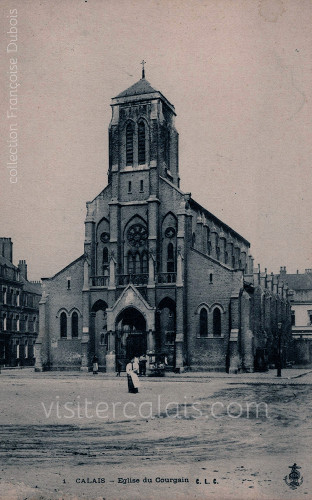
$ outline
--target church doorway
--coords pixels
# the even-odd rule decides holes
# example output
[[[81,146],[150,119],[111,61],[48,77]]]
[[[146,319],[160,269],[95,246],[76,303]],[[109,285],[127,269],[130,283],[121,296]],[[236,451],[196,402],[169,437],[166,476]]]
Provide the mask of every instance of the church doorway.
[[[146,353],[147,347],[147,343],[146,322],[144,316],[137,309],[130,307],[121,312],[118,316],[116,322],[116,358],[117,368],[119,363],[121,363],[122,370],[125,370],[126,364],[130,359],[136,356],[138,357]]]

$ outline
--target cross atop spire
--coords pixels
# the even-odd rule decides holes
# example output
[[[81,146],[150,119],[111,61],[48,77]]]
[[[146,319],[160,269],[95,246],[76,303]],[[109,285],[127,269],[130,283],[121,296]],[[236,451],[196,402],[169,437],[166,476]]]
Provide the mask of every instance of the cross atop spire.
[[[144,66],[146,63],[146,61],[142,60],[141,65],[142,63],[142,79],[145,79],[145,71]]]

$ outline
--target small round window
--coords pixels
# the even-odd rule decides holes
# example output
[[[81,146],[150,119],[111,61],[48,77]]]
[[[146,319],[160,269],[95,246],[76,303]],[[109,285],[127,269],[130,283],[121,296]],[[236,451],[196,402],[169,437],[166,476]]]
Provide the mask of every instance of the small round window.
[[[168,227],[165,231],[165,236],[168,238],[173,238],[175,236],[176,232],[174,228],[172,227]]]
[[[100,237],[101,241],[104,243],[105,243],[109,242],[110,238],[110,237],[109,233],[105,232],[103,232]]]

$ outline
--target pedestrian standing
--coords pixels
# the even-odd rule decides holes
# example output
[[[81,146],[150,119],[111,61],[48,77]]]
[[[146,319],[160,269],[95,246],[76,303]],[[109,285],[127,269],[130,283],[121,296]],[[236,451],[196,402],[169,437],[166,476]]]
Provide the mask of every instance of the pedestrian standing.
[[[95,354],[92,361],[93,367],[93,374],[98,374],[98,359],[96,355]]]
[[[139,375],[142,376],[146,376],[146,368],[147,358],[145,354],[142,354],[139,359]]]
[[[140,384],[139,379],[137,375],[139,367],[137,362],[136,363],[133,357],[128,364],[127,363],[126,369],[128,384],[128,392],[131,393],[138,393],[138,389]]]
[[[119,376],[120,378],[120,374],[122,369],[122,362],[119,360],[117,360],[117,368],[116,372],[117,370],[116,376]]]

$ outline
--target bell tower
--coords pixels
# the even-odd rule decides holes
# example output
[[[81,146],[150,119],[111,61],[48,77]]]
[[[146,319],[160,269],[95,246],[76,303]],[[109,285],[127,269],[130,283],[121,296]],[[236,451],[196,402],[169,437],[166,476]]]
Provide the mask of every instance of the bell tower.
[[[175,127],[175,108],[159,91],[155,90],[145,78],[144,62],[143,60],[142,78],[133,85],[112,99],[112,116],[109,128],[109,165],[108,180],[112,187],[112,198],[121,202],[131,202],[145,200],[151,197],[159,197],[159,175],[179,187],[178,154],[178,134]]]

